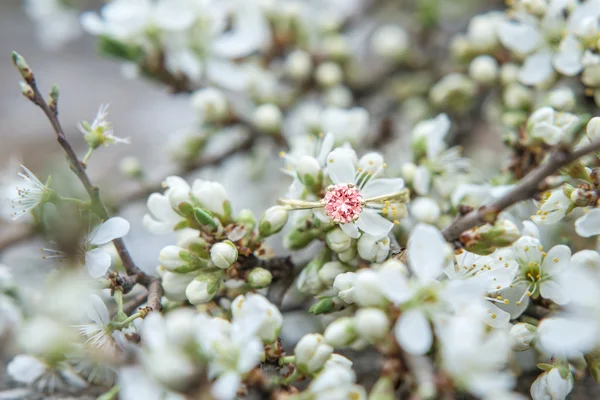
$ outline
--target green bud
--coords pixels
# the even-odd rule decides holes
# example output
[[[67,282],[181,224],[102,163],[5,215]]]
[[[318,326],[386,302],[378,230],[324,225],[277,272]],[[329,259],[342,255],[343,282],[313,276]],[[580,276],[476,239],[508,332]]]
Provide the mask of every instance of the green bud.
[[[35,100],[35,94],[31,86],[28,84],[20,80],[19,85],[22,94],[26,97],[31,100]]]
[[[248,275],[248,282],[252,288],[256,289],[260,289],[268,287],[271,283],[273,278],[272,274],[269,270],[259,267],[257,267],[250,271]]]
[[[309,312],[315,315],[318,315],[327,313],[332,312],[335,308],[334,302],[333,301],[331,297],[327,297],[320,300],[309,308]]]
[[[395,390],[392,381],[389,377],[385,376],[381,376],[372,388],[367,400],[395,400]]]
[[[59,89],[58,85],[54,84],[51,88],[49,96],[48,106],[53,110],[56,110],[59,96]]]
[[[259,232],[262,237],[267,237],[277,233],[284,227],[287,222],[288,218],[288,211],[285,207],[281,206],[273,206],[266,210],[261,217],[261,220],[259,224]]]
[[[253,230],[256,225],[256,218],[254,214],[251,210],[247,209],[242,209],[239,213],[237,217],[237,222],[242,224],[243,225],[249,230]]]
[[[189,283],[185,290],[185,294],[189,302],[195,305],[204,304],[212,300],[216,294],[220,286],[221,281],[224,274],[222,270],[218,269],[203,270],[196,278]]]
[[[99,37],[98,43],[99,53],[127,61],[138,61],[143,55],[143,51],[140,46],[127,44],[103,35]]]
[[[472,229],[462,233],[459,239],[464,246],[466,250],[481,255],[487,255],[492,253],[498,248],[509,246],[521,236],[516,226],[511,222],[507,220],[498,220],[493,225],[487,224],[481,227]]]
[[[29,66],[23,57],[17,52],[13,51],[12,54],[13,63],[17,68],[25,81],[32,84],[34,78],[31,70]]]

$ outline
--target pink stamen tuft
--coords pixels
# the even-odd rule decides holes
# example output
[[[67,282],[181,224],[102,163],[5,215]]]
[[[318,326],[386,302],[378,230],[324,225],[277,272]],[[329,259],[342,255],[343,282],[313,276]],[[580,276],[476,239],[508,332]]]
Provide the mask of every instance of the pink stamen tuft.
[[[363,207],[362,202],[363,198],[360,192],[355,186],[346,184],[337,184],[329,189],[325,195],[324,199],[325,203],[325,213],[336,223],[348,223],[357,219],[362,211]]]

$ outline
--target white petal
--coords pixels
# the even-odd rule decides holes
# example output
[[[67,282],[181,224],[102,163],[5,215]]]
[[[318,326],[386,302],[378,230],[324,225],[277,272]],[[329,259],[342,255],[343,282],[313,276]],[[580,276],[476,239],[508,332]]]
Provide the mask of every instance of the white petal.
[[[46,368],[43,363],[33,356],[25,355],[18,355],[7,365],[7,373],[15,380],[22,383],[31,384],[41,376],[45,372]]]
[[[90,234],[89,242],[94,245],[100,245],[105,244],[117,238],[120,238],[126,235],[130,229],[130,225],[128,221],[121,217],[112,217],[103,223]]]
[[[567,355],[572,355],[578,352],[586,352],[594,347],[597,343],[598,328],[597,324],[593,321],[581,318],[564,318],[546,318],[542,320],[538,328],[540,342],[543,348],[554,354]]]
[[[440,274],[444,266],[444,260],[446,252],[446,243],[443,236],[438,229],[430,225],[419,223],[410,234],[408,242],[408,252],[409,264],[414,274],[421,280],[428,280],[437,278]]]
[[[357,226],[355,222],[351,222],[349,223],[341,224],[339,225],[342,230],[345,234],[351,238],[356,239],[360,237],[360,233]]]
[[[147,206],[150,212],[158,219],[167,221],[171,220],[180,219],[179,215],[172,209],[170,202],[167,196],[162,194],[156,193],[152,193],[149,197],[147,201]]]
[[[552,248],[547,254],[544,259],[542,266],[542,273],[550,275],[554,275],[558,274],[562,272],[569,266],[571,258],[571,251],[568,246],[562,245],[557,245]]]
[[[534,263],[541,264],[542,259],[542,255],[541,244],[537,239],[528,236],[524,236],[519,239],[513,246],[517,259],[523,264],[527,265],[530,263]]]
[[[414,189],[417,193],[417,194],[424,195],[428,194],[430,185],[431,178],[431,174],[429,170],[426,166],[418,166],[415,173],[412,184]]]
[[[86,32],[93,35],[98,35],[103,34],[105,30],[105,26],[103,22],[98,15],[94,12],[83,12],[80,17],[80,21],[81,25]]]
[[[263,13],[259,7],[250,5],[245,3],[241,3],[241,10],[237,11],[231,30],[215,38],[212,42],[212,49],[214,54],[218,57],[233,59],[247,56],[260,48],[265,43],[268,38],[268,25]]]
[[[549,79],[553,75],[552,58],[552,54],[548,51],[544,50],[528,56],[520,70],[519,77],[520,82],[526,85],[537,85]]]
[[[142,222],[143,226],[150,232],[157,235],[172,233],[175,225],[174,223],[169,223],[158,221],[148,214],[143,216]]]
[[[111,263],[111,259],[110,255],[100,248],[96,248],[85,253],[85,264],[90,276],[95,279],[99,278],[104,276],[110,267]]]
[[[433,339],[430,324],[422,312],[418,310],[410,310],[403,313],[399,318],[394,329],[396,339],[402,348],[409,353],[416,355],[421,355],[427,353],[431,347]]]
[[[331,179],[334,184],[343,184],[354,183],[356,170],[355,171],[356,155],[352,149],[344,148],[335,148],[327,157],[327,171]]]
[[[518,317],[524,312],[528,305],[530,300],[528,296],[524,296],[519,305],[516,304],[521,298],[527,289],[528,285],[525,281],[524,283],[519,283],[507,288],[500,291],[499,295],[509,300],[509,304],[507,305],[501,303],[497,304],[497,307],[509,313],[512,320]]]
[[[499,26],[498,31],[499,38],[503,45],[510,49],[523,53],[528,53],[534,50],[540,42],[541,38],[539,33],[534,26],[516,21],[505,21]]]
[[[319,208],[317,209],[313,209],[313,213],[316,218],[322,222],[326,223],[330,223],[332,221],[331,220],[327,215],[324,210],[324,209]]]
[[[395,304],[402,304],[411,298],[413,293],[409,288],[406,276],[398,270],[393,268],[382,268],[379,273],[381,285],[381,290],[388,300],[392,301]]]
[[[327,133],[324,137],[320,145],[319,151],[316,157],[320,165],[326,165],[326,158],[333,148],[335,141],[335,136],[331,133]]]
[[[485,302],[485,306],[488,311],[486,316],[485,321],[488,325],[494,328],[499,329],[506,328],[511,318],[509,313],[501,309],[494,304],[490,302]]]
[[[218,86],[235,92],[239,92],[245,90],[247,86],[249,73],[247,69],[230,61],[222,60],[212,59],[206,62],[206,72],[209,80]]]
[[[539,229],[536,224],[530,221],[523,221],[523,228],[522,235],[525,236],[530,236],[535,238],[539,240],[540,238],[540,234]]]
[[[551,280],[546,280],[548,281],[543,281],[540,285],[540,293],[543,298],[549,299],[553,301],[559,305],[563,305],[568,303],[569,299],[565,291],[555,282]]]
[[[593,209],[575,221],[575,229],[578,235],[584,237],[588,237],[595,236],[600,234],[600,209]]]
[[[574,36],[570,35],[563,39],[559,47],[558,52],[554,55],[553,62],[555,69],[564,75],[569,76],[576,76],[582,69],[583,46],[581,44]]]
[[[426,148],[427,158],[430,160],[434,160],[446,147],[444,140],[451,127],[451,123],[449,117],[445,114],[440,114],[431,121],[430,131],[426,138]]]
[[[218,400],[232,400],[236,398],[236,394],[238,389],[241,382],[241,378],[240,375],[234,372],[229,372],[220,376],[213,384],[211,390],[211,394]]]
[[[107,325],[110,321],[108,310],[105,304],[99,296],[95,294],[90,294],[90,301],[86,309],[86,313],[88,317],[98,325]]]
[[[393,223],[377,213],[376,211],[369,209],[365,208],[356,222],[356,224],[360,230],[372,236],[379,238],[383,238],[390,232],[394,225]]]
[[[361,193],[365,199],[373,198],[373,197],[390,194],[398,192],[404,188],[404,180],[400,178],[384,178],[380,179],[374,179],[368,182],[365,186],[361,191]]]

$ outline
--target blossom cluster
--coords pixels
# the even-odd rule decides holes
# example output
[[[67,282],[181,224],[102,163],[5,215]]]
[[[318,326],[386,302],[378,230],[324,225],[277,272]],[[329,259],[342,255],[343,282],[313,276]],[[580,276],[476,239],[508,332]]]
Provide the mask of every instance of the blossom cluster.
[[[43,258],[54,267],[38,289],[18,284],[18,265],[0,266],[0,341],[7,343],[9,383],[26,388],[28,394],[98,394],[103,399],[266,398],[281,400],[436,398],[466,395],[485,400],[522,399],[524,386],[534,400],[565,399],[587,374],[600,382],[600,161],[599,0],[514,0],[501,9],[473,16],[462,33],[448,32],[445,1],[427,1],[401,5],[401,12],[378,2],[340,1],[176,0],[110,0],[97,11],[83,10],[78,18],[83,30],[97,37],[101,54],[122,60],[126,78],[146,78],[188,97],[195,124],[168,137],[164,145],[179,170],[155,184],[146,180],[149,167],[130,157],[121,162],[121,171],[140,185],[145,204],[142,218],[131,223],[162,239],[160,247],[142,234],[137,244],[156,256],[152,265],[137,265],[128,250],[130,222],[109,213],[128,204],[109,207],[86,173],[89,160],[111,150],[111,145],[135,145],[110,124],[107,105],[101,106],[94,119],[77,126],[88,148],[82,157],[70,146],[57,118],[58,86],[53,86],[46,104],[28,65],[16,52],[12,58],[22,77],[21,92],[47,114],[86,193],[12,164],[0,179],[0,191],[7,199],[0,216],[44,234]],[[78,14],[75,3],[27,1],[27,11],[54,44],[73,38],[80,30],[68,26]],[[208,165],[220,167],[214,175],[195,173]],[[474,11],[457,1],[452,7],[470,14]],[[452,60],[439,48],[448,46]]]

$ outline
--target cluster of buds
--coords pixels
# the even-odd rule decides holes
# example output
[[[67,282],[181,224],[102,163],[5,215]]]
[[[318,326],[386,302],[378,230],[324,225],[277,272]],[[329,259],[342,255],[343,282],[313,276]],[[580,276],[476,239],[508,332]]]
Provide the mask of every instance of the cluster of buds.
[[[486,255],[492,254],[496,249],[509,246],[521,236],[519,231],[514,223],[506,219],[500,219],[493,223],[474,228],[464,232],[460,235],[459,240],[466,250],[475,254]]]

